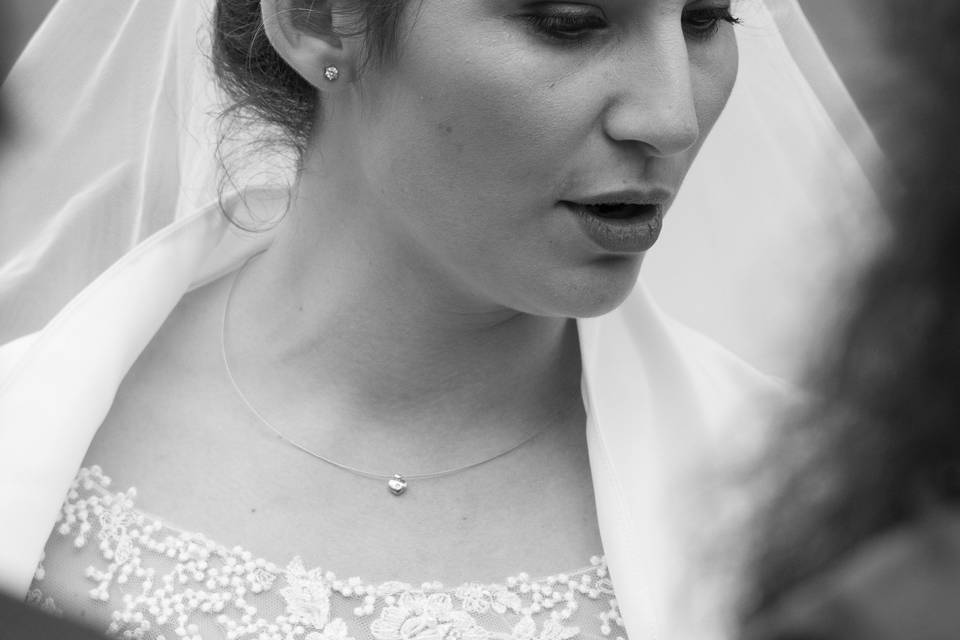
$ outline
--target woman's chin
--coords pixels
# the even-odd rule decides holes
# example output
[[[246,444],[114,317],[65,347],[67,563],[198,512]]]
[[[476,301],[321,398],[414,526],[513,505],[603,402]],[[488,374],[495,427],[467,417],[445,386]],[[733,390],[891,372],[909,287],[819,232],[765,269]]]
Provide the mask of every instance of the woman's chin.
[[[576,308],[571,309],[571,313],[565,314],[569,317],[585,319],[602,316],[613,311],[623,303],[632,291],[632,287],[621,291],[611,292],[604,292],[608,295],[593,295],[589,299],[578,301]]]
[[[553,295],[551,300],[543,304],[546,312],[539,315],[578,318],[589,318],[604,315],[619,307],[630,294],[636,285],[642,261],[642,255],[609,260],[599,264],[593,264],[584,269],[578,269],[560,282],[552,282]]]

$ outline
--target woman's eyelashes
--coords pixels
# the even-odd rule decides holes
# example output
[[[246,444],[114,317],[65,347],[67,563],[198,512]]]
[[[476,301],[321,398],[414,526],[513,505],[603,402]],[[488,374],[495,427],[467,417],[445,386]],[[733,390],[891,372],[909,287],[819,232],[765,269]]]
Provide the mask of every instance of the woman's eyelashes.
[[[698,40],[705,40],[718,33],[721,23],[740,24],[741,20],[732,14],[730,5],[723,7],[708,7],[685,10],[682,17],[684,31],[688,37]]]
[[[584,5],[577,5],[554,3],[549,3],[535,7],[534,11],[523,16],[526,21],[535,32],[543,36],[559,41],[572,43],[582,41],[599,32],[604,30],[609,26],[603,12],[597,8]]]
[[[528,13],[521,16],[536,34],[558,42],[574,44],[583,42],[610,29],[611,25],[603,11],[595,6],[573,3],[543,3],[537,5]],[[717,33],[722,23],[739,24],[740,20],[732,14],[730,6],[691,8],[682,12],[682,28],[687,37],[696,40],[707,40]]]

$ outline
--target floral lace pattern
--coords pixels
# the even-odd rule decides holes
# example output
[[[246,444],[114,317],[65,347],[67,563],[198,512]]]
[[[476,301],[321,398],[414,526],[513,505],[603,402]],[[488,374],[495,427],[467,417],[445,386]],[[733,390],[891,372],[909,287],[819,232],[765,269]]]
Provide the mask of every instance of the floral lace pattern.
[[[580,637],[612,636],[624,640],[623,623],[603,558],[593,557],[588,568],[535,580],[525,573],[507,578],[503,584],[469,583],[448,591],[438,582],[415,585],[394,581],[371,585],[357,578],[342,579],[319,568],[307,568],[298,556],[283,567],[255,557],[240,546],[226,547],[199,534],[180,531],[135,508],[136,491],[111,492],[109,478],[96,466],[81,470],[68,493],[55,530],[79,550],[96,544],[98,563],[87,567],[84,575],[91,585],[89,595],[94,601],[121,605],[113,611],[107,633],[116,637],[199,640],[214,633],[229,640],[354,640],[354,635],[379,640],[569,640]],[[54,600],[35,587],[28,596],[28,601],[50,612],[60,613]],[[589,602],[598,613],[585,618],[577,613],[582,603]],[[593,620],[596,628],[584,633],[570,621]],[[46,570],[40,563],[34,584],[43,586]],[[266,610],[281,613],[272,617],[262,613]]]

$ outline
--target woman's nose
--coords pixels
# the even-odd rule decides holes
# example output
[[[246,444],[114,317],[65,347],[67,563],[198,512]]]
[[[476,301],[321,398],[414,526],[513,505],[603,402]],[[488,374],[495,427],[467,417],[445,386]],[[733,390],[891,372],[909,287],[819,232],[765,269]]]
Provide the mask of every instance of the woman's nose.
[[[655,43],[647,42],[622,56],[609,72],[608,99],[603,119],[605,132],[608,137],[619,142],[637,142],[647,147],[649,153],[659,156],[671,156],[687,150],[697,143],[700,132],[690,66],[685,41],[682,36],[667,38]]]

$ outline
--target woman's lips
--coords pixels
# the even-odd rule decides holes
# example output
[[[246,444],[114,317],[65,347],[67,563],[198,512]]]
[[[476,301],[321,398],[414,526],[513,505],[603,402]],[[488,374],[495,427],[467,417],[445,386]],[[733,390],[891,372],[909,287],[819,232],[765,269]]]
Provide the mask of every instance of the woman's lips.
[[[648,251],[657,240],[662,226],[663,214],[663,204],[632,204],[628,203],[584,204],[562,200],[560,204],[577,216],[581,229],[598,247],[607,251],[621,253],[638,253]]]

